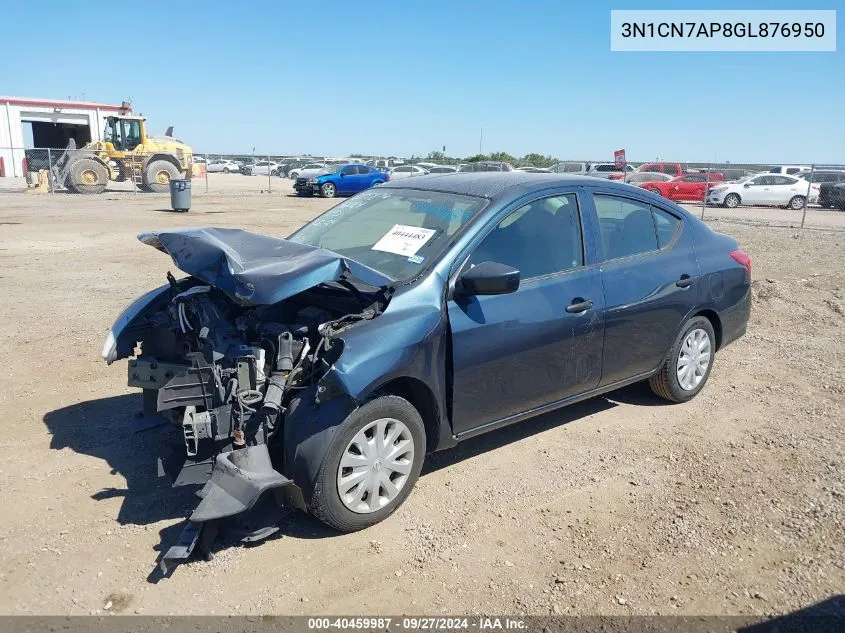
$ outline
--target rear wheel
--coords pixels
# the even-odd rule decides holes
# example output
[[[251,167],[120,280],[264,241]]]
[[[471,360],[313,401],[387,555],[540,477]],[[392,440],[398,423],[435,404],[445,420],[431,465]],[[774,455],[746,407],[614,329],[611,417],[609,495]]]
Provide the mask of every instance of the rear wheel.
[[[649,385],[655,394],[667,400],[678,403],[685,402],[693,398],[705,385],[712,368],[715,349],[715,334],[711,323],[706,317],[697,316],[687,321],[665,359],[659,372],[649,379]]]
[[[231,172],[230,171],[228,167],[224,167],[223,172],[227,174]]]
[[[388,517],[405,501],[416,481],[423,465],[426,442],[424,424],[418,412],[408,401],[396,396],[384,396],[366,403],[351,413],[337,430],[327,450],[316,480],[310,503],[311,513],[326,524],[341,531],[354,531],[368,527]]]
[[[108,180],[108,171],[104,165],[95,159],[89,158],[82,158],[77,160],[71,165],[67,183],[69,188],[77,193],[86,194],[98,194],[103,192],[106,188]]]
[[[728,208],[734,208],[738,207],[741,201],[739,195],[732,193],[726,196],[723,201],[723,205]]]
[[[795,195],[797,196],[793,196],[788,205],[791,209],[795,210],[799,210],[803,209],[805,201],[805,196]]]
[[[176,166],[167,160],[155,160],[148,164],[143,175],[143,183],[148,191],[159,193],[165,193],[169,191],[169,184],[170,180],[179,178],[180,172]]]

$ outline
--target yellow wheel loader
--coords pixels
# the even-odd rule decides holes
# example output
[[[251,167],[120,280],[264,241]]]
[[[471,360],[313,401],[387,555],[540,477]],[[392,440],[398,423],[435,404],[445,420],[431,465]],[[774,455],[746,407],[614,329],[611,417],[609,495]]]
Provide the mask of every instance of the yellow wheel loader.
[[[145,118],[136,116],[108,116],[106,120],[104,140],[89,143],[77,150],[73,140],[53,166],[51,175],[54,187],[64,187],[73,192],[88,194],[103,193],[109,180],[120,182],[130,181],[144,191],[165,193],[169,191],[169,180],[177,178],[190,178],[192,169],[192,149],[179,140],[172,137],[172,126],[163,137],[147,136]]]

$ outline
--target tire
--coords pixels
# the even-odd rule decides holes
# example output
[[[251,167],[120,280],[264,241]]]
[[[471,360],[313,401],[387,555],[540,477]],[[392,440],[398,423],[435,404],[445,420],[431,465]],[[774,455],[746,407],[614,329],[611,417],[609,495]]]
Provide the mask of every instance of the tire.
[[[805,197],[800,195],[796,195],[791,198],[788,204],[788,208],[795,210],[799,210],[803,209],[804,205]]]
[[[288,177],[293,180],[296,180],[298,176],[298,172],[296,171],[292,171],[288,173]]]
[[[662,196],[662,195],[661,191],[657,188],[649,188],[648,191],[649,191],[656,194],[657,195]]]
[[[100,162],[92,158],[80,158],[72,164],[69,171],[67,185],[73,192],[84,194],[100,194],[105,190],[108,182],[109,174],[107,168]]]
[[[688,320],[684,325],[664,360],[662,366],[658,372],[649,379],[649,384],[653,392],[658,396],[672,402],[679,403],[685,402],[696,396],[705,385],[712,369],[715,355],[715,335],[712,325],[706,317],[697,316]],[[686,366],[691,366],[700,369],[700,364],[693,360],[689,360],[689,351],[695,352],[696,348],[694,341],[702,332],[706,335],[707,355],[707,365],[700,377],[694,369],[691,382],[683,386],[678,374],[681,372],[682,350],[687,358]],[[694,337],[690,347],[686,347],[688,337]]]
[[[424,424],[417,410],[406,400],[396,396],[388,395],[369,401],[351,413],[335,433],[325,454],[312,491],[309,509],[314,516],[326,524],[340,531],[347,532],[363,529],[379,522],[391,515],[404,501],[410,493],[421,471],[425,455],[426,439]],[[395,461],[406,473],[391,470],[386,459],[374,457],[378,466],[363,469],[369,459],[362,449],[357,449],[363,431],[372,425],[374,443],[381,428],[387,436],[394,432],[398,433],[392,445],[397,446],[410,440],[411,455],[402,452],[400,460]],[[339,478],[355,476],[354,467],[342,466],[344,456],[354,463],[361,459],[361,474],[365,477],[346,489],[346,494],[342,497]],[[387,486],[389,482],[396,490],[391,499]],[[378,508],[370,510],[374,504]]]
[[[374,187],[383,184],[384,181],[380,180],[377,180],[372,183],[371,187]]]
[[[151,192],[160,193],[167,193],[170,189],[169,181],[180,177],[180,172],[178,168],[170,162],[166,160],[154,160],[149,163],[145,169],[143,176],[143,183],[146,189]]]
[[[230,171],[228,167],[224,167],[223,172],[223,173],[228,174],[230,173]]]
[[[337,194],[336,186],[332,183],[328,182],[322,185],[320,189],[321,196],[327,198],[334,198]]]
[[[723,201],[723,206],[727,208],[735,208],[739,206],[741,202],[739,195],[734,193],[726,195]]]

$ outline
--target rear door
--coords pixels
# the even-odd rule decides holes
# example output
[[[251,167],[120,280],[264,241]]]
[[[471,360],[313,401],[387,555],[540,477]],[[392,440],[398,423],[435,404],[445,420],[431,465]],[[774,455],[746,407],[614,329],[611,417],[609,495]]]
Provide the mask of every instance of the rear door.
[[[589,200],[599,228],[603,258],[601,273],[605,304],[605,333],[602,357],[602,386],[609,385],[652,371],[658,366],[667,352],[685,319],[696,304],[699,270],[692,243],[692,231],[681,215],[637,199],[598,191]]]
[[[486,261],[495,261],[520,269],[521,277],[519,289],[512,294],[451,299],[448,303],[453,363],[453,423],[455,432],[459,434],[595,388],[600,380],[603,318],[603,300],[600,271],[585,255],[578,194],[574,190],[528,201],[496,221],[462,268]]]

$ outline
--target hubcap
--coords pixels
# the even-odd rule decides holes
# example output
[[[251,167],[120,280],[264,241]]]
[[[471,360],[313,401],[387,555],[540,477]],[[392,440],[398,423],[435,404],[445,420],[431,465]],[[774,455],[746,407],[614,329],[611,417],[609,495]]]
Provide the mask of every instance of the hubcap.
[[[710,336],[702,329],[698,328],[691,331],[684,340],[680,350],[676,369],[678,381],[683,390],[690,391],[696,388],[701,382],[706,374],[711,358],[711,349]]]
[[[169,174],[166,170],[162,170],[157,172],[155,178],[158,184],[165,185],[169,183]]]
[[[729,195],[726,201],[727,206],[732,208],[737,206],[737,199],[734,195]]]
[[[392,418],[382,418],[369,423],[356,434],[344,451],[338,468],[337,485],[339,496],[345,507],[356,513],[365,514],[374,512],[384,507],[396,498],[407,483],[414,461],[414,442],[410,431],[404,423]]]
[[[98,177],[96,173],[93,169],[87,169],[82,172],[81,177],[83,184],[89,185],[93,185],[98,183]]]
[[[325,192],[327,196],[332,196],[334,193],[334,186],[330,184],[328,184],[324,186],[324,192]]]

